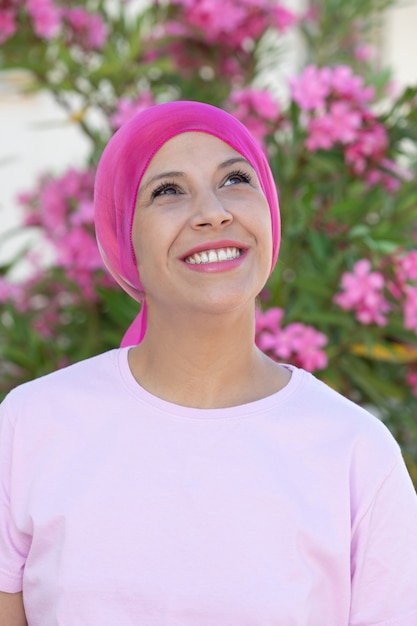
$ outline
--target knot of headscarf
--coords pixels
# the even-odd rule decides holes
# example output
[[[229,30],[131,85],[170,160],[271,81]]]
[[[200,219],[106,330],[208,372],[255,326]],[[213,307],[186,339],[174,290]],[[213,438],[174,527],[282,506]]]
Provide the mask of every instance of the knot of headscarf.
[[[280,238],[280,221],[277,191],[268,162],[262,149],[242,123],[221,109],[204,103],[189,101],[177,101],[153,106],[139,113],[126,123],[113,135],[102,154],[96,174],[94,196],[96,234],[99,248],[105,265],[110,273],[125,291],[137,301],[142,301],[141,311],[123,337],[122,346],[134,345],[141,342],[146,332],[146,303],[143,299],[143,290],[138,272],[132,240],[132,228],[138,189],[144,174],[152,158],[165,142],[178,134],[195,131],[208,133],[222,140],[247,159],[255,169],[262,189],[270,208],[273,244],[272,270],[277,260]]]

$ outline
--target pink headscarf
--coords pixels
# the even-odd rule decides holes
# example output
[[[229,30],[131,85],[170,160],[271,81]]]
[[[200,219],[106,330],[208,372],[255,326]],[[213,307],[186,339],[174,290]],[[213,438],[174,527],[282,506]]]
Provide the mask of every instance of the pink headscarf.
[[[177,101],[154,106],[142,111],[122,126],[110,140],[103,153],[97,169],[94,198],[96,234],[99,248],[104,262],[109,272],[127,293],[140,302],[143,298],[143,290],[138,272],[132,240],[132,228],[138,189],[144,174],[152,158],[165,142],[179,134],[192,131],[205,132],[219,138],[245,157],[257,172],[261,187],[269,205],[271,216],[273,247],[272,271],[277,259],[280,239],[280,214],[276,188],[268,162],[262,150],[248,131],[235,117],[216,107],[204,103],[189,101]],[[121,346],[134,345],[141,342],[146,332],[146,303],[143,301],[140,313],[129,328],[122,340]]]

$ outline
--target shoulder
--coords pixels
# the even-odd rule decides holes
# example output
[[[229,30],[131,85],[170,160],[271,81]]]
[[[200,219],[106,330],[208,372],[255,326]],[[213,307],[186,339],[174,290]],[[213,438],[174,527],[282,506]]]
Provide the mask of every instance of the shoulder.
[[[337,506],[342,508],[354,527],[370,508],[379,492],[388,494],[388,489],[383,487],[392,483],[392,476],[398,476],[405,489],[410,489],[410,481],[403,461],[400,447],[386,425],[375,415],[345,397],[311,374],[295,368],[293,374],[294,389],[283,416],[286,440],[291,439],[291,447],[295,453],[301,469],[297,466],[296,470],[315,492],[324,490],[327,495],[331,494]],[[330,504],[323,496],[325,507]]]
[[[401,450],[388,428],[379,417],[345,397],[311,374],[302,370],[294,369],[293,376],[298,383],[288,406],[288,417],[298,425],[301,437],[313,440],[330,454],[343,455],[348,459],[352,474],[352,480],[366,482],[366,474],[377,482],[385,472],[389,472],[401,457]]]
[[[327,429],[335,434],[363,437],[371,436],[392,443],[392,436],[377,414],[357,404],[308,372],[293,367],[293,376],[297,382],[291,401],[291,407],[294,415],[298,415],[312,426],[315,424],[323,429]]]
[[[98,400],[106,389],[114,387],[114,383],[118,376],[118,350],[112,350],[78,362],[20,385],[9,392],[4,401],[2,407],[16,413],[34,412],[35,407],[38,411],[44,408],[49,410],[58,405],[73,405],[81,395],[85,398],[92,397]]]

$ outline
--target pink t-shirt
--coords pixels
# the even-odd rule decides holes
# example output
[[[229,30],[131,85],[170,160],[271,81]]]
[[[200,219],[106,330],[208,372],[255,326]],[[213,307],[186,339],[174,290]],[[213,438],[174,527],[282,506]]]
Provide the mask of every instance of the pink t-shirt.
[[[129,370],[126,349],[119,348],[24,385],[11,392],[0,408],[0,589],[13,593],[22,589],[29,626],[417,626],[417,499],[395,441],[380,421],[342,397],[309,374],[293,367],[290,383],[280,392],[258,401],[233,408],[201,410],[181,407],[154,397],[138,385]]]

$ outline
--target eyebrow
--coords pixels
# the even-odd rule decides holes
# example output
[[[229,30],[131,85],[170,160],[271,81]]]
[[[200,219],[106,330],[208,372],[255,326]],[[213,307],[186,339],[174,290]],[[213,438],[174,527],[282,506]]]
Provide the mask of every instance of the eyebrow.
[[[242,156],[240,157],[233,157],[221,163],[218,167],[218,169],[223,169],[228,167],[236,163],[243,163],[249,166],[253,169],[254,169],[247,159]]]
[[[152,177],[148,180],[144,186],[141,191],[143,192],[156,182],[159,180],[166,178],[171,178],[184,177],[185,173],[181,171],[167,171],[156,175]],[[254,169],[247,159],[243,157],[233,157],[223,162],[218,165],[217,169],[220,170],[224,169],[236,163],[243,163],[249,166]]]

